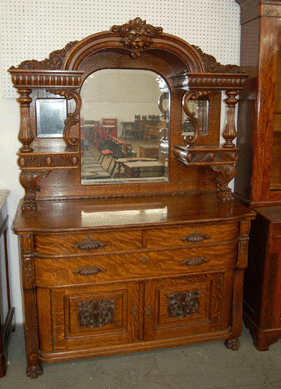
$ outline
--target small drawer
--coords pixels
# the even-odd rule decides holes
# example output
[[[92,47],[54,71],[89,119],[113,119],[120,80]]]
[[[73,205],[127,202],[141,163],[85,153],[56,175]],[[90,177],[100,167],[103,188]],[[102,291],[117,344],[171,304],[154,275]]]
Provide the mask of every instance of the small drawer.
[[[197,247],[168,250],[146,251],[140,251],[133,253],[96,256],[85,256],[77,258],[48,259],[36,258],[35,265],[36,282],[38,286],[55,286],[77,284],[85,284],[141,278],[167,276],[210,271],[215,271],[235,268],[237,260],[237,242],[231,242],[233,243],[214,246]]]
[[[153,229],[147,231],[147,248],[165,247],[167,246],[174,247],[183,245],[186,246],[197,244],[204,244],[229,241],[237,239],[239,232],[239,223],[233,223],[229,224],[203,225],[195,225],[191,226]]]
[[[95,233],[91,232],[71,234],[41,235],[34,235],[34,252],[43,255],[61,255],[77,253],[78,254],[88,254],[112,251],[134,250],[142,247],[142,234],[141,230],[126,230],[122,231],[104,231]]]

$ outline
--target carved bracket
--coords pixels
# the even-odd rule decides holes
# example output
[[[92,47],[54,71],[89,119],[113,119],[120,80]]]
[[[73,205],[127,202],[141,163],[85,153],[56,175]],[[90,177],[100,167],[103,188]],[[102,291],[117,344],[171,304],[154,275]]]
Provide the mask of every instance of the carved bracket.
[[[121,26],[116,25],[111,28],[112,32],[118,33],[122,37],[121,43],[130,50],[130,56],[134,59],[140,56],[140,52],[144,49],[149,47],[153,42],[152,38],[156,35],[162,33],[163,31],[162,27],[154,27],[150,24],[146,24],[146,21],[141,19],[138,17]]]
[[[99,327],[103,327],[108,323],[114,323],[114,316],[115,300],[103,299],[100,300],[96,300],[82,301],[76,304],[78,312],[78,322],[80,327],[84,325],[89,328]]]
[[[188,317],[197,312],[198,312],[200,305],[200,301],[201,291],[195,290],[191,291],[174,293],[169,295],[166,295],[167,299],[168,307],[168,313],[169,317],[180,318]]]
[[[74,99],[76,106],[76,107],[73,113],[69,112],[67,114],[67,118],[65,121],[64,135],[64,139],[67,145],[72,148],[76,149],[79,144],[80,139],[78,138],[80,137],[71,137],[70,134],[72,127],[78,124],[79,124],[79,116],[82,104],[82,100],[80,95],[78,91],[71,89],[47,89],[47,91],[51,93],[58,94],[64,97],[68,100],[70,100]]]
[[[25,170],[21,172],[20,177],[20,181],[25,190],[25,195],[23,199],[22,211],[36,211],[37,208],[36,203],[36,192],[40,190],[39,181],[41,178],[45,178],[49,175],[51,171],[45,171],[47,170],[42,171],[30,170]]]
[[[233,179],[235,178],[237,171],[234,165],[220,165],[218,166],[208,166],[211,171],[211,175],[212,179],[217,185],[217,198],[219,201],[226,202],[230,202],[234,200],[234,196],[231,190],[228,186],[229,182]]]
[[[208,91],[190,91],[185,93],[183,100],[183,109],[187,117],[185,121],[189,123],[193,126],[194,130],[194,134],[184,136],[184,140],[186,145],[191,144],[195,144],[199,138],[199,121],[197,117],[196,118],[196,113],[190,111],[189,106],[189,101],[192,100],[197,100],[201,97],[206,96],[208,96],[210,92]]]

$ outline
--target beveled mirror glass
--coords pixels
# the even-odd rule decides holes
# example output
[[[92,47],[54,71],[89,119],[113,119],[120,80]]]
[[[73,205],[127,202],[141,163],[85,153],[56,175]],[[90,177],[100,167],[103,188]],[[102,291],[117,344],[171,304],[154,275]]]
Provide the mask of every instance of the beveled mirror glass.
[[[209,131],[208,130],[208,125],[209,105],[209,101],[206,99],[200,99],[196,100],[189,100],[188,105],[188,109],[191,115],[189,117],[183,110],[183,123],[182,128],[183,136],[192,135],[194,132],[194,121],[196,121],[199,128],[199,132],[200,136],[208,136]]]
[[[164,140],[166,147],[169,142],[169,114],[170,98],[169,89],[164,79],[154,72],[143,70],[106,69],[97,71],[88,76],[82,87],[81,94],[82,99],[81,120],[81,181],[83,185],[105,184],[106,183],[168,181],[168,157],[167,148],[163,151],[161,145]]]

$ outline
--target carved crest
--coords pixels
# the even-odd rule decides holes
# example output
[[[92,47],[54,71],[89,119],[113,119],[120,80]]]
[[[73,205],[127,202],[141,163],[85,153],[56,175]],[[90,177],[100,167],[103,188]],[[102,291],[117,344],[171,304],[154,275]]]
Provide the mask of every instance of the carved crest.
[[[130,51],[130,56],[134,59],[139,56],[142,50],[149,47],[153,42],[152,38],[157,34],[161,34],[164,30],[160,27],[154,27],[150,24],[146,24],[146,21],[141,19],[138,17],[133,20],[130,20],[130,22],[121,26],[116,26],[116,25],[111,28],[112,32],[119,33],[122,38],[121,41]]]
[[[195,290],[191,291],[174,293],[169,295],[165,295],[167,296],[168,309],[168,313],[169,317],[180,318],[188,317],[197,312],[198,312],[200,305],[200,301],[201,291]]]
[[[18,67],[18,69],[23,69],[27,70],[31,69],[44,70],[57,70],[62,68],[62,66],[64,59],[66,55],[70,50],[70,49],[78,43],[78,41],[72,41],[74,42],[70,42],[62,49],[53,51],[49,56],[49,57],[44,60],[40,61],[34,60],[28,60],[21,63]],[[15,67],[11,67],[11,69],[15,69]]]
[[[101,327],[109,323],[114,323],[114,314],[115,300],[103,299],[100,300],[94,300],[82,301],[76,304],[78,312],[78,322],[80,327],[84,325],[88,327],[88,328]]]
[[[215,73],[242,73],[244,72],[242,68],[236,65],[223,65],[218,62],[217,62],[216,58],[210,55],[203,52],[200,47],[193,45],[191,47],[195,48],[201,57],[204,63],[206,72]]]

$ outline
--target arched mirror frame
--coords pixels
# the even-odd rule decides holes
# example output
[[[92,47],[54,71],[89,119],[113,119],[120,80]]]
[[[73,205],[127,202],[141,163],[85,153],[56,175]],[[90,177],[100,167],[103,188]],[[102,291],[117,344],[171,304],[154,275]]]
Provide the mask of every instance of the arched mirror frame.
[[[109,31],[92,35],[79,42],[71,42],[63,50],[55,51],[44,61],[25,61],[16,68],[10,68],[13,83],[20,95],[18,100],[21,106],[21,123],[19,138],[23,145],[18,154],[21,171],[21,183],[26,190],[22,210],[31,211],[36,209],[36,199],[42,199],[117,196],[148,195],[163,193],[172,194],[204,190],[217,191],[219,200],[227,202],[234,199],[227,183],[236,175],[235,165],[237,158],[237,151],[233,141],[236,135],[234,119],[238,93],[244,86],[246,76],[235,66],[224,66],[216,62],[215,58],[205,54],[197,47],[192,46],[178,37],[163,33],[161,27],[154,27],[137,18],[121,26],[115,26]],[[80,146],[80,119],[81,101],[80,90],[85,78],[95,71],[107,68],[151,70],[163,77],[171,90],[170,116],[169,181],[161,183],[134,183],[110,185],[91,185],[86,187],[81,185]],[[41,139],[37,137],[37,126],[35,106],[37,98],[64,98],[68,104],[63,139]],[[192,137],[184,140],[182,136],[182,109],[188,111],[182,102],[207,96],[210,102],[209,128],[211,135],[204,140]],[[223,135],[225,139],[224,145],[219,146],[220,121],[220,94],[223,89],[226,93],[227,117]]]

